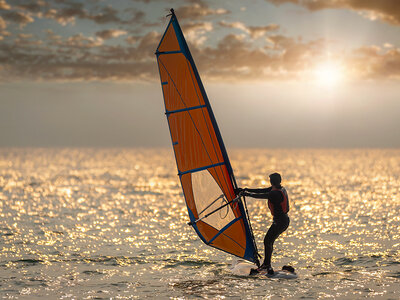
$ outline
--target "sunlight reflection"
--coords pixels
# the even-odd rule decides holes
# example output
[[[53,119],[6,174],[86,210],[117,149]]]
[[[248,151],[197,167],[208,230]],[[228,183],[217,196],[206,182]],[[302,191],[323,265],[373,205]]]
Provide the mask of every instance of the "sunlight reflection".
[[[226,270],[232,261],[231,257],[204,244],[187,224],[188,216],[171,150],[109,149],[105,150],[79,149],[36,149],[28,151],[20,150],[4,153],[3,167],[12,157],[13,169],[0,169],[0,195],[2,276],[5,288],[12,286],[16,299],[28,286],[32,295],[54,294],[59,295],[73,294],[75,298],[107,297],[103,290],[129,298],[133,290],[138,298],[157,288],[164,297],[179,298],[190,286],[198,297],[240,297],[234,287],[238,286],[245,291],[266,298],[279,297],[284,299],[303,295],[307,298],[329,297],[334,298],[374,297],[399,298],[398,286],[400,275],[397,270],[400,259],[399,231],[400,223],[400,152],[394,149],[382,150],[291,150],[242,149],[230,151],[231,161],[239,186],[260,187],[267,185],[269,172],[279,171],[283,176],[283,184],[288,189],[291,201],[290,228],[276,241],[273,260],[274,267],[291,263],[299,272],[301,282],[268,281],[234,277]],[[261,253],[263,238],[271,222],[267,202],[248,198],[247,204],[256,239]],[[28,282],[29,286],[19,285],[15,283]]]

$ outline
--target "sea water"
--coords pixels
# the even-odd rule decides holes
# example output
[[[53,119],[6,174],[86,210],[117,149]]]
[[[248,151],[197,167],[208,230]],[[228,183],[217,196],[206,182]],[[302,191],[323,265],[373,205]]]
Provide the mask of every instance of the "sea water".
[[[6,299],[126,299],[143,298],[166,299],[170,298],[297,299],[346,299],[363,298],[400,299],[400,149],[339,150],[229,149],[232,166],[240,187],[261,187],[268,184],[267,174],[277,171],[283,175],[283,183],[290,195],[290,227],[276,242],[273,257],[273,267],[279,268],[287,264],[294,266],[299,276],[297,279],[273,279],[234,275],[229,269],[236,258],[204,245],[187,223],[188,217],[171,149],[11,149],[1,148],[0,153],[0,297]],[[265,201],[247,198],[248,208],[259,249],[263,252],[262,240],[272,220]]]

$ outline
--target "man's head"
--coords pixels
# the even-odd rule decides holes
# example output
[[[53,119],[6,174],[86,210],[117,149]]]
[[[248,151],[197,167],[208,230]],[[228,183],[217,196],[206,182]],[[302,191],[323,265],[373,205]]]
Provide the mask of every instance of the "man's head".
[[[278,186],[280,186],[281,182],[281,175],[278,173],[273,173],[269,175],[271,185]]]

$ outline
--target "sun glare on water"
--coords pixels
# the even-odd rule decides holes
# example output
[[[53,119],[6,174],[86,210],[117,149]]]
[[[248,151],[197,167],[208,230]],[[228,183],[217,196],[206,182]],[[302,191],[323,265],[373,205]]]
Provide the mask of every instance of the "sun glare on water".
[[[319,65],[318,65],[314,71],[314,77],[317,84],[321,86],[329,87],[333,87],[337,85],[342,81],[343,81],[344,77],[343,71],[340,65],[332,62],[327,62]]]

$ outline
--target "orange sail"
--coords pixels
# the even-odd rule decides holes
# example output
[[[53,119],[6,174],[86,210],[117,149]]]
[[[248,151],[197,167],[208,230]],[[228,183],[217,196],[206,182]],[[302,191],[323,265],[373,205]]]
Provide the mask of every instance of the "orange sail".
[[[173,10],[171,9],[171,19],[157,49],[156,53],[165,105],[165,109],[168,122],[180,180],[188,210],[191,225],[204,243],[234,255],[259,264],[257,251],[245,206],[244,198],[235,196],[234,189],[236,185],[232,170],[216,121],[196,67]]]

